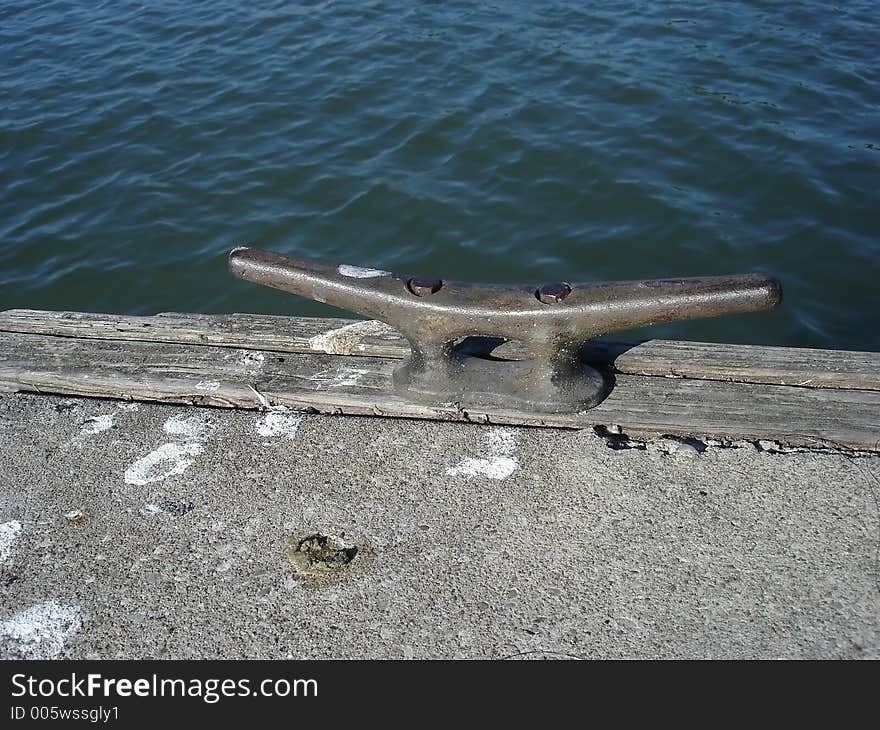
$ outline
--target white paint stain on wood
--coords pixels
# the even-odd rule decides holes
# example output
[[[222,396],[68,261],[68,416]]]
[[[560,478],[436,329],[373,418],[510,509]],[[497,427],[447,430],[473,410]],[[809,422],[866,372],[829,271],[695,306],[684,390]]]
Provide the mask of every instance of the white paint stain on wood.
[[[446,474],[452,476],[482,476],[498,480],[505,479],[519,468],[519,462],[514,456],[516,448],[515,433],[512,429],[498,428],[491,428],[487,434],[487,454],[480,458],[465,458],[455,466],[447,468]]]
[[[368,369],[343,366],[336,373],[335,377],[329,384],[330,388],[358,385],[362,377],[371,371]]]
[[[106,414],[93,417],[87,418],[81,430],[81,435],[94,435],[113,428],[115,415],[113,414]]]
[[[124,475],[124,479],[128,484],[143,485],[160,481],[172,476],[183,474],[193,461],[188,456],[197,456],[203,452],[203,446],[198,443],[179,444],[175,443],[167,443],[160,446],[128,467]]]
[[[216,391],[221,388],[221,383],[217,381],[211,380],[205,381],[199,381],[194,387],[199,390],[210,392]]]
[[[347,366],[340,366],[342,367],[324,369],[308,376],[304,375],[303,379],[318,383],[322,389],[327,389],[358,385],[363,377],[372,371],[368,368],[358,368]]]
[[[20,521],[16,520],[12,520],[0,524],[0,564],[4,563],[11,555],[13,547],[22,529],[22,525]]]
[[[81,611],[76,607],[60,604],[51,600],[30,607],[0,622],[0,636],[4,645],[4,655],[10,658],[37,659],[52,659],[60,654],[70,636],[80,629],[82,625]]]
[[[246,351],[241,358],[241,363],[249,373],[255,374],[261,371],[264,365],[265,359],[265,354],[258,352]]]
[[[287,414],[279,412],[268,412],[260,421],[257,426],[257,431],[259,435],[266,437],[285,437],[289,439],[294,438],[302,418],[302,415],[291,414]]]
[[[392,335],[397,332],[391,327],[383,322],[376,320],[366,320],[357,322],[313,336],[308,341],[309,347],[314,351],[337,355],[350,355],[363,348],[362,337]]]
[[[343,264],[338,266],[338,272],[342,275],[351,278],[375,278],[390,275],[390,272],[382,270],[368,268],[364,268],[351,265]]]

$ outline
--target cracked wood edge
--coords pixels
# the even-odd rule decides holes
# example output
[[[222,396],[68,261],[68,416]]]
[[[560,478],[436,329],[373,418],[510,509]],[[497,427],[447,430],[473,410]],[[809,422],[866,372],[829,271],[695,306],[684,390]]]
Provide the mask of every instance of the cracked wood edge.
[[[244,347],[282,352],[313,353],[394,358],[406,357],[410,349],[400,334],[385,324],[373,321],[324,318],[305,318],[244,314],[219,315],[164,313],[154,316],[136,316],[31,310],[9,310],[0,312],[0,331],[98,339],[206,345],[231,348]],[[592,363],[609,366],[621,374],[670,377],[817,388],[880,390],[880,353],[657,340],[636,343],[594,341],[585,346],[585,358]],[[516,359],[526,356],[522,347],[510,342],[495,351],[498,356]]]
[[[630,433],[776,441],[797,446],[829,446],[872,451],[880,451],[880,391],[804,388],[618,374],[615,389],[601,405],[584,413],[547,415],[504,409],[471,409],[455,404],[428,407],[396,396],[391,387],[391,373],[398,361],[390,358],[362,358],[230,348],[222,353],[210,346],[75,338],[15,333],[0,334],[0,389],[108,398],[116,398],[254,409],[278,406],[315,412],[570,428],[615,425]]]

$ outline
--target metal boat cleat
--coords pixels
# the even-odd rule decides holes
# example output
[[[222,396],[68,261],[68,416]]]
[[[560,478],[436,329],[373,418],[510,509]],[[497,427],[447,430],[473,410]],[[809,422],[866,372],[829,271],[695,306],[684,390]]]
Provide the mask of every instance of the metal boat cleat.
[[[539,285],[504,286],[458,282],[296,258],[253,248],[237,248],[230,253],[229,270],[237,277],[365,315],[393,326],[408,340],[412,353],[393,372],[394,389],[404,397],[427,404],[459,403],[462,408],[485,407],[551,413],[583,411],[600,403],[611,389],[610,379],[581,360],[580,350],[587,341],[605,333],[658,323],[770,309],[781,303],[781,288],[777,279],[759,274],[578,284],[561,282]],[[531,359],[514,361],[493,358],[491,350],[507,340],[518,340],[531,352]]]

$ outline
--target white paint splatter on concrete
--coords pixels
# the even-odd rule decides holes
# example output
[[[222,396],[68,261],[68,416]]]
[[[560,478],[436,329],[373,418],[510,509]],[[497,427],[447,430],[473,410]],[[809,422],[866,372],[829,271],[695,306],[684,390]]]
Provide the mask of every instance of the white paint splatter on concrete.
[[[93,435],[113,428],[115,415],[113,414],[108,414],[87,418],[81,430],[81,435]]]
[[[279,437],[284,436],[290,439],[294,438],[303,416],[276,412],[268,412],[258,424],[257,429],[258,434],[265,437]]]
[[[343,264],[338,266],[338,272],[342,275],[351,278],[373,278],[390,275],[390,272],[382,270],[368,268],[364,268],[351,265]]]
[[[16,520],[13,520],[0,524],[0,564],[4,563],[11,555],[13,546],[18,536],[22,529],[22,523]]]
[[[467,458],[461,461],[457,466],[448,468],[445,473],[452,476],[484,476],[492,479],[501,480],[511,475],[519,466],[517,460],[511,457],[503,457],[499,456],[487,458]]]
[[[129,411],[135,411],[139,410],[139,404],[135,402],[124,402],[122,403],[118,403],[117,406],[120,410]]]
[[[197,456],[203,452],[203,446],[198,443],[181,444],[173,443],[167,443],[160,446],[128,467],[124,475],[125,481],[130,484],[137,485],[144,485],[164,480],[169,477],[182,474],[193,462],[186,456]]]
[[[0,636],[4,641],[4,654],[10,658],[39,659],[51,659],[60,654],[70,636],[81,628],[82,622],[80,610],[76,607],[60,604],[52,600],[26,608],[0,623]]]
[[[199,390],[211,392],[219,390],[221,386],[221,383],[217,381],[199,381],[194,387]]]
[[[488,454],[482,458],[465,458],[456,466],[447,468],[446,474],[453,476],[483,476],[498,480],[506,478],[519,468],[519,463],[514,454],[516,447],[515,432],[509,429],[499,428],[491,428],[487,434]]]
[[[191,417],[187,418],[179,414],[168,419],[163,425],[163,429],[167,434],[186,439],[196,439],[203,435],[205,431],[209,428],[208,424],[198,417]]]
[[[359,350],[363,350],[361,339],[366,336],[381,336],[391,334],[395,332],[393,328],[383,322],[375,320],[368,320],[353,323],[309,338],[309,345],[311,349],[337,355],[350,355]]]

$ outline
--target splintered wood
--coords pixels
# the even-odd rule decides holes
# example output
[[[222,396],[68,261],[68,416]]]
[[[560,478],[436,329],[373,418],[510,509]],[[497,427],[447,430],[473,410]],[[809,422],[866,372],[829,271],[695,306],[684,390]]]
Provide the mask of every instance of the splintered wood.
[[[880,451],[880,354],[873,353],[663,341],[636,343],[593,342],[585,353],[588,359],[613,371],[616,384],[609,397],[595,409],[580,413],[545,415],[502,409],[469,410],[457,404],[430,406],[410,402],[393,393],[390,373],[410,349],[398,333],[379,322],[242,315],[165,314],[149,317],[23,310],[0,311],[0,389],[254,409],[281,406],[315,412],[576,428],[616,425],[626,433],[777,441],[797,445]],[[512,359],[524,356],[510,344],[494,354]]]

